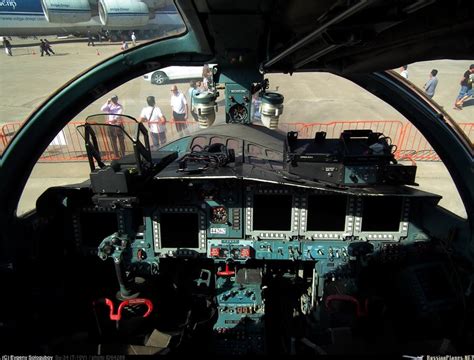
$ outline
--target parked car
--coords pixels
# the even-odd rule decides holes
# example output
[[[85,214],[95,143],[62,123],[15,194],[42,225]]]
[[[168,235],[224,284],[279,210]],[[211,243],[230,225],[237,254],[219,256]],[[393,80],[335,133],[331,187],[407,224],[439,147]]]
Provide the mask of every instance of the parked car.
[[[152,82],[151,84],[161,85],[166,83],[170,80],[193,79],[197,79],[202,78],[202,74],[203,66],[170,66],[160,69],[156,70],[147,74],[143,76],[144,80]],[[213,65],[208,65],[212,68]]]

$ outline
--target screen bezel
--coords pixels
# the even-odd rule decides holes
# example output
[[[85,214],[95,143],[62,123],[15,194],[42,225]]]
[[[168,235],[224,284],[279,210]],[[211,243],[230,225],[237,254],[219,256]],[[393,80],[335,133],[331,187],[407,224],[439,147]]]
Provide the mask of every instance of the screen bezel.
[[[115,230],[106,236],[112,235],[119,230],[120,222],[116,210],[111,208],[97,207],[82,207],[76,210],[72,218],[74,235],[76,246],[79,249],[88,253],[96,254],[99,246],[105,237],[100,240],[96,245],[93,245],[88,242],[84,241],[83,223],[84,219],[84,214],[90,216],[94,215],[100,217],[105,214],[108,216],[115,216]]]
[[[371,241],[375,240],[390,241],[399,241],[400,239],[408,236],[410,206],[411,202],[409,198],[400,195],[401,201],[402,199],[401,205],[398,231],[388,231],[378,230],[362,231],[364,199],[370,198],[370,196],[357,197],[355,220],[354,235],[363,240]],[[398,198],[398,196],[392,195],[387,196],[380,196],[385,198],[387,202],[390,202],[389,198],[394,197]]]
[[[253,187],[248,187],[246,192],[245,201],[245,233],[253,239],[272,240],[289,240],[294,237],[298,237],[299,221],[299,215],[300,201],[299,196],[289,189],[286,189],[282,187],[260,187],[257,186]],[[270,229],[266,230],[254,229],[254,195],[264,195],[273,196],[286,195],[291,196],[291,213],[290,230],[280,230]]]
[[[205,214],[195,206],[177,206],[173,207],[158,208],[155,212],[154,211],[152,224],[153,228],[154,248],[155,253],[160,254],[169,253],[173,253],[180,250],[189,250],[204,253],[206,252],[206,223]],[[162,214],[185,214],[183,213],[192,214],[197,214],[198,236],[198,247],[162,247],[161,224]]]
[[[307,193],[302,200],[301,223],[300,232],[304,239],[309,240],[342,240],[353,235],[355,201],[354,197],[346,194],[336,194],[318,190],[314,190]],[[309,211],[309,198],[312,196],[331,197],[336,195],[341,195],[346,197],[346,209],[345,214],[344,229],[338,230],[307,230]]]

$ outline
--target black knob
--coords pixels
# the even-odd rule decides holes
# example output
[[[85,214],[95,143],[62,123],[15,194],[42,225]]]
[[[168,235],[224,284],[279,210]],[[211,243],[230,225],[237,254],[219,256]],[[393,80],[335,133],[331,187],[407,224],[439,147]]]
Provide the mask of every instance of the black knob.
[[[106,255],[110,256],[114,251],[114,247],[111,245],[106,245],[103,247],[103,251]]]

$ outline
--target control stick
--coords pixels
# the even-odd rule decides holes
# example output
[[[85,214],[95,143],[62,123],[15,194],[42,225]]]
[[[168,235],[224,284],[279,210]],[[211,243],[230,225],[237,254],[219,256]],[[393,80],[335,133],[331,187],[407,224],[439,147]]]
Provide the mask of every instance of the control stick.
[[[109,258],[113,259],[116,274],[119,285],[119,291],[117,295],[118,299],[129,299],[138,297],[139,293],[134,288],[134,280],[132,276],[127,275],[126,268],[127,262],[131,257],[132,255],[130,247],[130,242],[127,235],[117,233],[114,234],[104,239],[98,247],[98,256],[104,261]]]

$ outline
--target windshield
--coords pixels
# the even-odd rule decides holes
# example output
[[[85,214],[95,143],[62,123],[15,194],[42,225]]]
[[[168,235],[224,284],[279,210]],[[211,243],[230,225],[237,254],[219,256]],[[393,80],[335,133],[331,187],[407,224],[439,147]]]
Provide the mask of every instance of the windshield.
[[[197,145],[203,147],[224,141],[227,147],[235,149],[237,157],[246,155],[248,162],[283,158],[283,148],[266,148],[245,134],[248,144],[242,144],[239,137],[224,139],[217,135],[211,137],[193,136],[208,126],[214,127],[236,121],[242,121],[260,126],[269,126],[262,119],[262,91],[255,91],[249,98],[241,97],[230,103],[226,95],[226,85],[222,82],[213,83],[213,70],[217,63],[213,61],[185,66],[181,63],[167,63],[165,67],[150,62],[150,71],[123,84],[82,109],[53,139],[38,161],[45,168],[61,162],[74,162],[79,169],[87,157],[83,138],[76,129],[91,119],[105,126],[92,126],[97,139],[102,160],[106,162],[131,153],[136,124],[141,122],[147,131],[151,151],[163,149],[186,151]],[[93,27],[80,30],[66,27],[60,31],[70,32],[72,36],[62,34],[42,35],[56,21],[46,9],[39,9],[48,26],[39,25],[35,32],[8,39],[11,48],[4,42],[5,56],[0,57],[0,63],[6,71],[2,71],[0,92],[4,101],[0,105],[0,153],[4,151],[26,119],[51,93],[74,76],[106,58],[142,45],[151,40],[168,38],[185,31],[184,24],[172,1],[159,1],[149,15],[150,23],[142,29],[137,23],[120,28],[111,24],[102,27],[99,35]],[[284,100],[278,122],[271,128],[285,134],[290,131],[297,131],[300,138],[314,138],[318,132],[325,132],[327,138],[338,138],[342,131],[352,129],[367,129],[380,133],[389,138],[397,161],[418,162],[423,161],[425,168],[441,161],[431,146],[405,116],[376,97],[340,76],[322,72],[306,72],[292,74],[266,74],[270,86],[265,91],[281,94]],[[473,61],[438,60],[409,64],[393,70],[406,78],[410,86],[429,97],[443,108],[472,141],[474,134],[471,100],[466,92],[462,109],[452,105],[461,92],[459,82]],[[106,6],[100,6],[91,21],[110,22],[107,12],[113,11]],[[111,97],[117,97],[122,116],[115,121],[110,106]],[[210,96],[215,96],[212,106],[202,107],[194,103]],[[214,112],[213,118],[197,115],[212,108]],[[84,166],[77,179],[84,180],[89,176]],[[66,174],[61,180],[68,183],[70,174]],[[32,199],[26,209],[35,207]],[[42,45],[45,38],[50,45]],[[148,105],[151,97],[155,105]],[[95,115],[101,112],[109,115]]]
[[[2,2],[0,21],[0,33],[3,53],[0,59],[0,65],[3,70],[0,76],[0,95],[2,99],[0,106],[0,155],[16,131],[32,112],[60,87],[79,74],[110,57],[158,39],[164,39],[185,32],[185,26],[173,0],[139,2],[123,1],[116,7],[114,1],[90,1],[83,10],[67,10],[73,6],[73,2],[63,2],[66,8],[61,12],[54,11],[55,4],[47,1],[34,0],[19,2]]]
[[[78,170],[71,179],[60,171],[53,172],[63,181],[70,182],[88,179],[89,168],[82,165],[87,162],[87,150],[85,144],[85,123],[90,124],[90,129],[96,139],[101,161],[105,164],[133,152],[133,143],[137,138],[138,125],[142,124],[147,133],[140,140],[144,145],[147,140],[152,154],[161,150],[177,151],[180,155],[218,143],[234,150],[237,161],[243,161],[258,166],[270,163],[274,170],[281,170],[284,153],[284,145],[273,145],[271,141],[264,143],[250,131],[231,130],[229,134],[224,135],[227,123],[235,121],[226,116],[225,84],[219,83],[203,85],[203,66],[172,66],[155,70],[125,83],[86,107],[59,132],[38,162],[37,168],[60,167],[61,162],[73,162]],[[315,139],[318,133],[325,133],[326,139],[338,139],[344,130],[367,130],[382,134],[390,148],[396,161],[408,165],[416,164],[418,168],[417,181],[424,190],[443,193],[441,204],[462,216],[467,216],[450,176],[436,153],[419,131],[399,111],[345,78],[327,73],[297,73],[290,77],[284,74],[267,74],[269,85],[265,92],[282,94],[284,101],[276,129],[266,129],[262,120],[262,95],[257,91],[252,97],[248,113],[235,112],[238,121],[243,115],[254,125],[284,137],[288,132],[296,131],[301,139]],[[216,95],[211,108],[214,114],[212,125],[203,124],[199,121],[197,100]],[[458,115],[458,123],[470,136],[474,136],[473,126],[469,117],[469,102],[465,102],[465,112],[451,110]],[[412,80],[418,83],[433,63],[421,63],[409,67]],[[440,101],[447,101],[449,89],[440,86],[434,98]],[[34,201],[21,202],[20,213],[35,206]],[[460,72],[468,63],[451,61],[449,67],[456,65]],[[41,176],[37,178],[33,175],[29,181],[47,184]],[[450,70],[439,63],[440,74]],[[237,104],[231,102],[228,107],[230,114]]]

